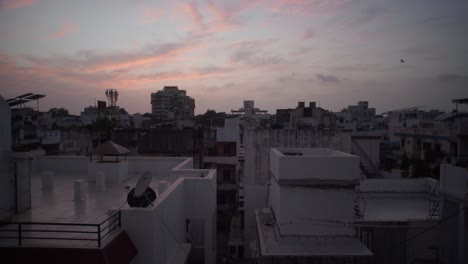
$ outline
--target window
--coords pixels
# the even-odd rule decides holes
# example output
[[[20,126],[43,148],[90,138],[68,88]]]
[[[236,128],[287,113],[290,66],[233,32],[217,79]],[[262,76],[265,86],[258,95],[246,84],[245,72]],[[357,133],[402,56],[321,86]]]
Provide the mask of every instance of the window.
[[[226,156],[235,156],[236,154],[236,143],[234,142],[227,142],[223,144],[223,154]]]
[[[216,150],[216,148],[214,147],[210,148],[208,150],[208,156],[217,156],[216,153],[217,155]]]
[[[226,182],[230,182],[231,180],[231,175],[230,170],[223,170],[223,181]]]

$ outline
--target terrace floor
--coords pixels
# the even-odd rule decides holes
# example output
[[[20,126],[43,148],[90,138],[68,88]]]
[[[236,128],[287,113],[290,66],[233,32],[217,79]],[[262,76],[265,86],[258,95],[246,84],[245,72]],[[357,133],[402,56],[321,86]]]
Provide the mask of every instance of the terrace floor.
[[[103,191],[99,190],[94,182],[88,182],[88,188],[86,199],[79,201],[74,201],[74,180],[87,179],[87,175],[82,174],[55,174],[54,179],[54,187],[48,190],[42,189],[42,180],[41,173],[33,173],[31,177],[31,209],[16,215],[9,219],[13,222],[36,222],[61,223],[99,224],[109,218],[109,209],[117,209],[124,206],[128,206],[126,202],[127,192],[125,188],[127,185],[131,190],[138,180],[139,175],[129,175],[128,179],[119,183],[106,183],[106,187]],[[44,230],[39,233],[34,233],[24,232],[23,236],[42,237],[70,237],[70,233],[59,233],[47,232],[47,230],[90,231],[96,231],[96,226],[64,226],[24,225],[23,230],[34,229]],[[39,246],[55,245],[63,241],[52,240],[27,239],[23,241],[23,245]],[[62,245],[71,246],[97,246],[97,242],[93,241],[64,241]],[[9,246],[17,244],[17,239],[6,240],[2,239],[0,242],[0,246]],[[73,234],[73,237],[80,238],[88,238],[97,234]],[[157,192],[158,180],[154,176],[150,186]],[[1,229],[17,229],[17,225],[10,225],[8,226],[0,226]],[[11,235],[17,237],[17,232],[11,231],[0,235]],[[111,240],[112,236],[108,236],[107,240]],[[106,242],[107,241],[103,241],[103,246]]]

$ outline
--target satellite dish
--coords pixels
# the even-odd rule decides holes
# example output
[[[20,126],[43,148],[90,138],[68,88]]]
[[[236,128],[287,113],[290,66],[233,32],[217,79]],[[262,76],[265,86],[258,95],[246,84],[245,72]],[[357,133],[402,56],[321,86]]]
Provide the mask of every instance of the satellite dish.
[[[139,179],[134,189],[135,189],[135,196],[139,196],[143,195],[145,191],[149,186],[150,183],[152,179],[152,174],[148,171],[144,173],[143,174]]]
[[[135,187],[128,193],[127,197],[127,201],[130,207],[146,207],[150,205],[157,197],[156,193],[149,187],[150,181],[151,183],[152,176],[150,172],[145,172],[139,179]]]
[[[150,205],[157,197],[156,193],[152,189],[148,187],[142,196],[135,196],[135,188],[134,188],[128,193],[127,197],[127,201],[130,207],[146,207]]]

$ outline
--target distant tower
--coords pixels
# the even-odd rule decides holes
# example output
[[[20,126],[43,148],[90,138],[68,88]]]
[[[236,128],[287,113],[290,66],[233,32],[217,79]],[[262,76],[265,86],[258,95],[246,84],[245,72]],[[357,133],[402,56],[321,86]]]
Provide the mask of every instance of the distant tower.
[[[107,98],[108,103],[111,107],[115,107],[118,99],[118,91],[115,89],[107,89],[105,93]]]

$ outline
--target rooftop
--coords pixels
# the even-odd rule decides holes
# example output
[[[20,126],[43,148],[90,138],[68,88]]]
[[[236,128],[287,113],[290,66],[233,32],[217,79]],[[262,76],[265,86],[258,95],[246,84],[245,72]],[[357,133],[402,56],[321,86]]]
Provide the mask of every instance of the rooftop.
[[[359,189],[361,198],[359,205],[363,218],[357,221],[380,222],[400,222],[423,221],[433,221],[438,220],[438,205],[434,202],[438,199],[437,185],[437,181],[425,178],[419,178],[417,179],[366,179],[361,182]],[[437,210],[431,215],[432,210]]]
[[[78,201],[74,201],[74,180],[87,179],[87,175],[80,173],[60,173],[55,175],[54,184],[54,189],[42,189],[41,179],[41,173],[36,172],[31,175],[31,209],[14,216],[12,221],[47,222],[68,223],[66,222],[81,223],[97,223],[102,221],[108,217],[107,213],[110,208],[115,207],[119,207],[126,204],[127,193],[124,186],[134,187],[140,175],[134,174],[129,176],[127,180],[117,183],[106,183],[106,189],[103,191],[99,191],[94,182],[89,182],[87,196],[86,200]],[[149,186],[157,191],[157,180],[153,180]]]
[[[372,256],[371,251],[356,238],[348,236],[329,236],[325,237],[315,236],[282,236],[277,229],[272,211],[267,208],[256,210],[256,219],[261,255],[264,256],[285,256],[308,257],[321,257],[332,256],[336,257],[363,256]]]
[[[8,220],[14,222],[23,222],[46,223],[48,225],[25,225],[22,229],[41,229],[41,233],[27,234],[32,237],[60,237],[71,234],[52,233],[46,230],[88,231],[95,232],[96,225],[107,221],[116,209],[127,208],[127,186],[131,189],[135,186],[139,178],[144,171],[151,171],[153,178],[149,186],[159,194],[160,190],[159,185],[167,187],[178,177],[184,175],[174,175],[172,168],[183,168],[190,167],[191,158],[167,158],[129,157],[130,162],[128,178],[120,182],[106,182],[104,191],[98,187],[95,182],[88,182],[87,164],[90,158],[74,156],[41,156],[31,161],[31,174],[30,191],[31,208],[13,216]],[[76,180],[85,180],[87,187],[85,199],[75,201],[75,184]],[[61,246],[56,240],[30,239],[23,241],[23,245],[46,245]],[[43,171],[50,171],[54,172],[53,181],[53,188],[42,189]],[[97,241],[72,241],[66,240],[63,246],[97,247]],[[17,245],[17,239],[11,240],[0,240],[0,245]],[[95,234],[76,234],[75,238],[94,238]],[[71,226],[49,225],[51,224],[84,224],[83,226],[77,225]],[[9,229],[15,229],[15,225],[2,227]],[[112,239],[102,241],[104,245]]]

